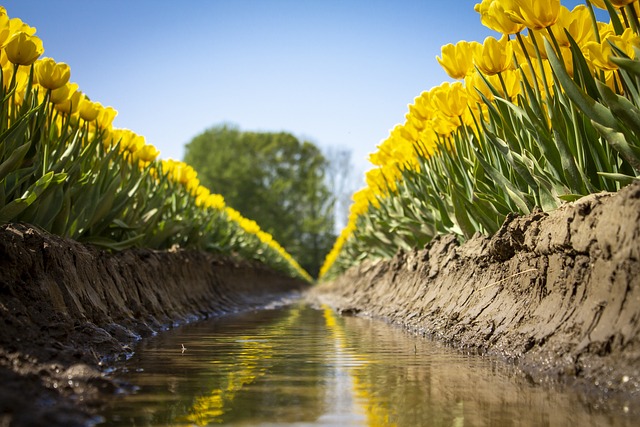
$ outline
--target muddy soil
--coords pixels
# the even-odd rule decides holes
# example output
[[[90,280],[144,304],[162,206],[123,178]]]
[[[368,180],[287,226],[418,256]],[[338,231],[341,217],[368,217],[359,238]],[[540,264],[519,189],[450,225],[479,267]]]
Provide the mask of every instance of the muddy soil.
[[[421,250],[399,254],[391,260],[366,262],[349,270],[335,281],[314,287],[310,295],[311,300],[326,303],[343,312],[378,317],[447,342],[459,348],[495,355],[516,362],[535,382],[562,383],[603,401],[614,396],[629,402],[629,407],[638,408],[640,401],[640,183],[636,183],[615,194],[595,194],[565,205],[553,212],[510,217],[493,237],[475,236],[461,246],[453,236],[440,237]]]
[[[0,226],[0,426],[80,426],[96,423],[95,414],[105,393],[125,392],[128,386],[109,376],[109,366],[131,354],[133,344],[142,338],[174,326],[199,319],[251,308],[287,294],[303,291],[308,285],[266,268],[261,264],[196,252],[131,250],[113,254],[19,224]]]

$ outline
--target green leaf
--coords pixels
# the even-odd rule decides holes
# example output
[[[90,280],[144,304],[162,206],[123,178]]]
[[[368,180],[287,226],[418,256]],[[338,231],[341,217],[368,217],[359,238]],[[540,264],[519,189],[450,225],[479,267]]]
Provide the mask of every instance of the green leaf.
[[[548,58],[552,68],[565,92],[581,111],[587,115],[592,120],[606,127],[618,130],[618,125],[614,116],[610,110],[586,94],[571,78],[565,69],[563,63],[558,58],[549,42],[544,39],[548,54]]]
[[[5,223],[16,219],[20,214],[40,197],[44,194],[51,183],[58,184],[66,179],[66,173],[56,174],[51,171],[42,177],[32,185],[28,189],[21,198],[12,201],[4,206],[0,211],[0,223]]]
[[[615,115],[627,126],[629,126],[635,131],[636,135],[640,135],[640,110],[627,99],[615,93],[605,84],[599,81],[596,82],[599,91],[604,101]]]
[[[620,154],[636,171],[640,172],[640,156],[637,150],[634,150],[628,143],[623,133],[607,127],[593,121],[594,126],[613,148],[617,150]]]
[[[464,197],[452,182],[451,187],[450,185],[455,218],[458,225],[462,231],[466,239],[470,239],[477,230],[470,218],[469,213],[464,202]]]
[[[610,60],[624,70],[635,76],[640,76],[640,61],[636,59],[621,58],[613,56]]]
[[[13,150],[9,158],[0,164],[0,183],[4,180],[9,173],[21,167],[24,158],[26,154],[29,150],[31,146],[31,142],[30,141]]]
[[[624,174],[618,173],[609,173],[599,172],[598,174],[608,179],[610,179],[619,182],[623,185],[627,185],[639,180],[640,180],[640,177],[636,176],[632,176]]]
[[[561,200],[569,202],[573,202],[585,196],[584,195],[576,194],[565,194],[558,196]]]
[[[82,242],[113,250],[116,251],[120,251],[135,246],[138,242],[142,240],[144,236],[141,234],[139,234],[127,240],[120,241],[116,241],[107,237],[99,236],[92,236],[86,237],[81,239]]]

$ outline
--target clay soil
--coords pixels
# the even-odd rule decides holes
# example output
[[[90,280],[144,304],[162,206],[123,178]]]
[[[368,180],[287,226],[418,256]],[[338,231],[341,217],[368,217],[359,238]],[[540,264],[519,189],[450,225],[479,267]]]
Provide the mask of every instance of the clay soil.
[[[461,245],[453,236],[440,237],[422,249],[399,254],[391,260],[369,261],[349,270],[336,280],[314,287],[310,295],[311,300],[328,304],[342,312],[377,317],[396,323],[462,349],[500,357],[515,363],[536,383],[558,383],[603,402],[614,398],[623,400],[627,408],[638,409],[640,401],[640,182],[612,194],[595,194],[565,205],[553,212],[510,217],[492,238],[478,235]]]
[[[128,386],[108,375],[109,367],[130,355],[134,344],[141,339],[171,327],[204,318],[251,308],[304,289],[307,285],[266,268],[262,265],[198,252],[134,250],[113,254],[45,233],[27,225],[9,224],[0,227],[0,426],[81,426],[95,424],[95,415],[106,393],[126,392]]]

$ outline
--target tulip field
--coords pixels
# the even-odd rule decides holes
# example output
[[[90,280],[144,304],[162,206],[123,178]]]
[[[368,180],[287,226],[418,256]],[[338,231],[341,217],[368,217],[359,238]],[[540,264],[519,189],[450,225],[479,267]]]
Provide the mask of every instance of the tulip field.
[[[321,271],[322,280],[332,279],[361,260],[393,256],[396,252],[423,246],[439,235],[453,233],[462,241],[477,233],[495,233],[508,215],[552,210],[564,203],[594,192],[615,191],[640,177],[640,7],[637,0],[592,0],[569,11],[559,0],[484,0],[475,6],[481,23],[496,32],[496,37],[445,45],[437,60],[452,79],[419,95],[409,107],[403,124],[397,125],[369,157],[373,167],[366,174],[366,187],[354,193],[348,224],[340,234]],[[0,223],[25,222],[55,234],[112,250],[140,247],[161,249],[178,248],[201,250],[258,260],[283,272],[307,280],[312,279],[282,247],[256,224],[225,204],[223,197],[200,185],[195,170],[183,162],[159,158],[158,150],[133,131],[112,127],[117,111],[92,100],[70,81],[70,66],[43,56],[43,44],[32,27],[0,10]]]
[[[117,111],[92,100],[70,81],[70,67],[43,56],[43,42],[36,34],[36,29],[16,18],[9,18],[5,9],[0,7],[0,64],[2,68],[0,90],[0,223],[25,222],[55,234],[113,250],[137,247],[165,249],[174,248],[196,249],[225,254],[237,254],[246,259],[255,259],[295,277],[311,280],[309,276],[273,238],[256,224],[225,204],[223,197],[200,185],[195,170],[181,161],[158,160],[159,151],[131,130],[114,128],[112,124]]]
[[[327,281],[363,259],[390,257],[398,251],[423,246],[439,235],[453,232],[462,242],[476,233],[490,234],[497,231],[509,213],[526,214],[538,208],[549,212],[563,203],[594,192],[615,191],[640,177],[640,71],[639,4],[633,0],[592,0],[569,11],[559,0],[484,0],[475,6],[482,24],[497,32],[496,37],[488,37],[482,43],[463,41],[443,46],[438,61],[452,79],[419,95],[409,107],[404,124],[396,126],[370,157],[373,168],[366,173],[366,187],[354,194],[348,222],[325,261],[320,276]],[[608,15],[607,23],[597,18]]]

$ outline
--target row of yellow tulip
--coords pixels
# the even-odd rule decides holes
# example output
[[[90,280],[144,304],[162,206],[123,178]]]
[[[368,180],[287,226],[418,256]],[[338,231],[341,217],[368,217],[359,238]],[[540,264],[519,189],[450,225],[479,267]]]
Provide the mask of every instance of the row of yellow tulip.
[[[609,112],[625,99],[636,108],[640,103],[635,65],[622,66],[620,61],[635,61],[640,45],[637,1],[592,1],[569,10],[557,0],[484,0],[475,6],[482,24],[502,34],[501,38],[487,37],[483,43],[462,41],[443,46],[438,62],[455,82],[446,82],[421,94],[409,108],[404,124],[396,126],[369,159],[375,168],[366,173],[367,186],[354,194],[348,223],[325,261],[321,276],[341,271],[366,254],[390,255],[398,249],[426,243],[440,232],[454,232],[465,238],[477,231],[493,232],[509,211],[528,212],[535,206],[552,210],[562,202],[590,192],[615,189],[639,174],[638,132],[608,114],[601,115],[587,106],[597,103]],[[593,5],[610,11],[611,21],[607,23],[597,21]],[[626,136],[624,143],[617,143],[608,128]]]
[[[158,160],[159,151],[132,130],[114,128],[112,124],[117,111],[92,100],[70,81],[70,69],[67,64],[41,57],[44,51],[43,44],[34,29],[17,18],[10,19],[4,8],[0,8],[0,64],[2,68],[2,106],[0,110],[0,132],[3,136],[0,146],[0,222],[17,221],[29,222],[62,235],[116,249],[136,245],[159,247],[179,246],[202,248],[228,253],[236,252],[250,258],[256,258],[290,273],[310,280],[309,276],[275,240],[255,223],[226,205],[222,196],[200,185],[195,169],[179,160]]]

